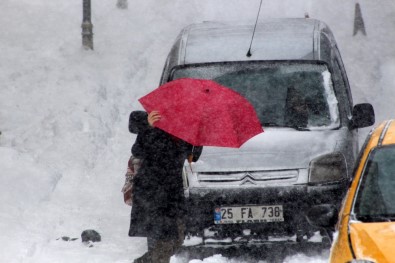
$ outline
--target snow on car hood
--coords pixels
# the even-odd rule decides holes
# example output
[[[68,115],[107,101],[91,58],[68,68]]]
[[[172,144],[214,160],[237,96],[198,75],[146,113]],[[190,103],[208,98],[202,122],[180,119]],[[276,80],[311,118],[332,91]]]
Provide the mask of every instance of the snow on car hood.
[[[380,223],[350,223],[350,229],[352,244],[353,249],[355,253],[357,259],[363,259],[368,260],[370,259],[374,262],[379,259],[383,262],[393,262],[394,253],[394,249],[393,240],[395,240],[395,222],[382,222]]]
[[[265,170],[294,169],[307,168],[311,160],[323,154],[326,154],[334,151],[338,141],[341,137],[341,130],[302,131],[298,131],[290,128],[266,128],[264,133],[259,134],[248,141],[240,148],[204,147],[203,152],[198,161],[193,164],[194,171],[199,172],[241,171]]]

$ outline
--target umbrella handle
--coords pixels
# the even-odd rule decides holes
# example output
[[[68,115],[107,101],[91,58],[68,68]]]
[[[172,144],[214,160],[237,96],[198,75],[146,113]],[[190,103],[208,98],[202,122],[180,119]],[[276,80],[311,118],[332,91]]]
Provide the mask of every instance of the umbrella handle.
[[[193,156],[194,148],[195,148],[193,145],[191,153],[188,155],[188,161],[191,172],[193,173],[192,166],[191,164],[193,160]]]
[[[193,160],[194,154],[195,145],[194,147],[192,144],[192,149],[190,154],[188,156],[188,160],[189,164],[191,164]]]
[[[191,172],[193,173],[192,166],[191,164],[193,159],[193,153],[192,153],[188,155],[188,161]]]
[[[193,153],[192,153],[188,155],[188,163],[191,164],[193,159]]]
[[[193,171],[191,163],[189,163],[189,165],[192,175],[193,173]]]

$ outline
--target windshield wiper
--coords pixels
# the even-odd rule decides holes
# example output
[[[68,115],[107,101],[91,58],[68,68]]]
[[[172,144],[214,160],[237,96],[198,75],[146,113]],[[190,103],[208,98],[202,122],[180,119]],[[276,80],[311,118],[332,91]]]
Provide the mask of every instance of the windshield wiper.
[[[363,222],[390,222],[395,221],[395,215],[389,215],[382,214],[378,215],[355,215],[356,219]]]
[[[279,127],[280,125],[276,123],[270,122],[265,122],[267,123],[263,123],[262,126],[265,127]]]
[[[310,131],[310,129],[308,129],[308,128],[295,125],[280,125],[276,123],[266,122],[268,123],[262,123],[263,127],[279,127],[288,128],[292,128],[299,131]]]
[[[310,129],[308,129],[308,128],[295,125],[284,125],[281,127],[291,128],[295,129],[299,131],[310,131]]]

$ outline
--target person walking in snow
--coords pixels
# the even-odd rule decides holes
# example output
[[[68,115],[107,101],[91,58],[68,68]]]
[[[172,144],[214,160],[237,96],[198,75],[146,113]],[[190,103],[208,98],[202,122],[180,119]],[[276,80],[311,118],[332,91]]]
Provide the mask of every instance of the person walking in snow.
[[[184,218],[186,213],[185,200],[183,187],[182,172],[184,163],[193,150],[192,161],[197,161],[203,148],[201,147],[195,147],[153,126],[161,117],[158,111],[153,111],[149,114],[143,111],[134,111],[130,114],[129,123],[129,131],[133,133],[137,133],[136,141],[132,147],[132,155],[137,158],[142,160],[141,165],[136,175],[133,180],[133,203],[130,223],[129,236],[146,236],[148,244],[148,252],[138,259],[134,260],[135,263],[143,263],[147,262],[160,263],[168,263],[170,258],[183,243],[185,226]]]

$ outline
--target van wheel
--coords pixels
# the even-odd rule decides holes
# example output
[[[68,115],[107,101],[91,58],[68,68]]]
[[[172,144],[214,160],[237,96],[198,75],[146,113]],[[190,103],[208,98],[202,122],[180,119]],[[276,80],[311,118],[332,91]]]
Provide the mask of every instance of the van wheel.
[[[304,231],[300,230],[298,230],[296,234],[296,242],[301,243],[301,242],[305,242],[304,237],[305,234]]]

